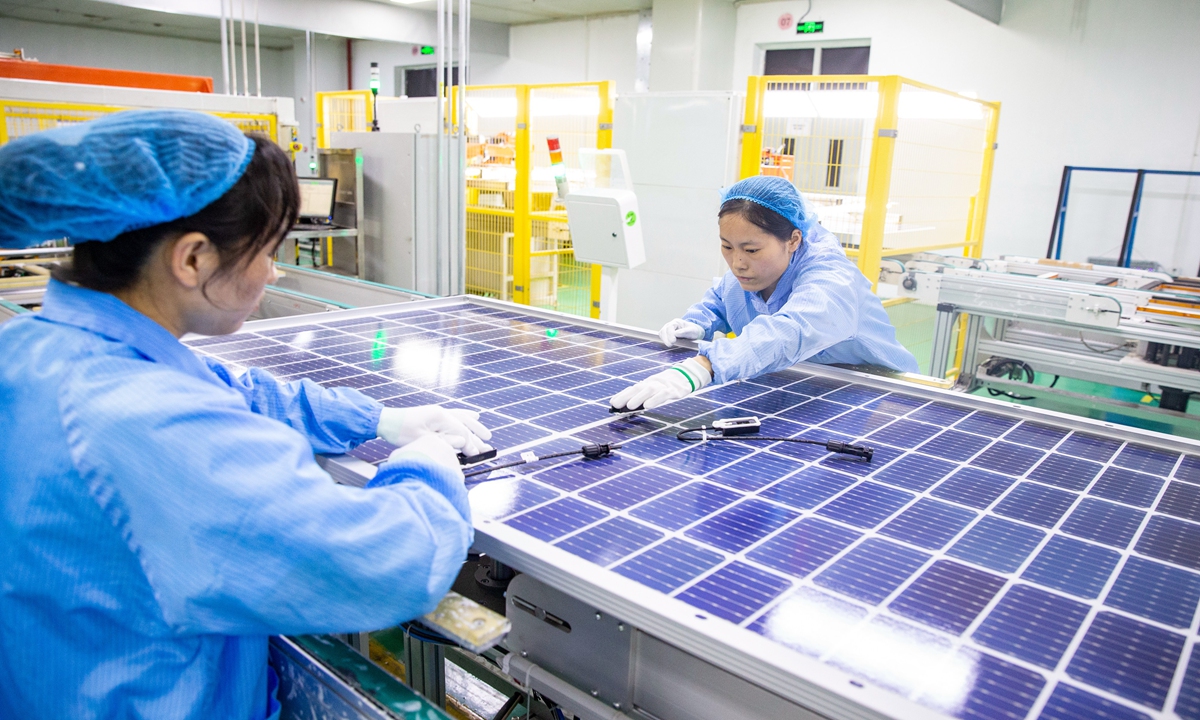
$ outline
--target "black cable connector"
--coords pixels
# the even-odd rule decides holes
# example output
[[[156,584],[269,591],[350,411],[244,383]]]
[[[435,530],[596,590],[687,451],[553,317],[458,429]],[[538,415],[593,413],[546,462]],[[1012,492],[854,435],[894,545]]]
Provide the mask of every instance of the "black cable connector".
[[[604,458],[623,446],[615,443],[594,443],[583,446],[579,449],[548,454],[527,459],[524,456],[514,460],[484,467],[474,468],[463,473],[465,478],[471,477],[530,463],[561,457],[580,455],[589,460]]]
[[[865,446],[831,440],[826,442],[825,446],[828,451],[836,453],[847,454],[867,460],[869,463],[873,458],[873,448]]]
[[[729,440],[775,442],[787,442],[818,445],[823,447],[829,452],[854,456],[870,462],[873,458],[873,448],[867,446],[832,440],[820,440],[804,438],[789,438],[757,435],[761,425],[758,418],[734,418],[736,419],[714,421],[713,426],[703,426],[696,428],[687,428],[677,433],[677,439],[686,442],[698,442],[710,440]]]
[[[494,448],[489,448],[488,450],[474,455],[467,456],[460,452],[457,456],[460,465],[469,465],[474,464],[495,458],[497,455],[497,450]]]

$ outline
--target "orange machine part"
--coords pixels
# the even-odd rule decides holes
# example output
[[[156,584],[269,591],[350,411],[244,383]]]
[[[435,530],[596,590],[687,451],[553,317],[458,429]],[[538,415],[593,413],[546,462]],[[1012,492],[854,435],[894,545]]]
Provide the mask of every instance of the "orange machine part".
[[[207,93],[213,93],[213,80],[209,77],[193,76],[52,64],[15,60],[0,60],[0,77],[9,78],[70,83]]]

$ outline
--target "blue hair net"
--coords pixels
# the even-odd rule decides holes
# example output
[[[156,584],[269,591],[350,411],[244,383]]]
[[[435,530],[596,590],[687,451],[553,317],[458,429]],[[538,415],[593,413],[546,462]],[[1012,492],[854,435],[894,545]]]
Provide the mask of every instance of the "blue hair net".
[[[732,199],[745,199],[771,210],[787,219],[793,226],[801,231],[804,238],[808,238],[811,230],[817,223],[818,218],[811,206],[787,179],[775,176],[754,176],[739,181],[725,190],[722,197],[722,204]]]
[[[231,123],[204,113],[179,110],[138,110],[115,113],[94,121],[64,126],[16,139],[0,148],[0,248],[22,248],[66,236],[74,242],[111,240],[122,233],[190,216],[223,195],[240,178],[254,153],[254,143]]]

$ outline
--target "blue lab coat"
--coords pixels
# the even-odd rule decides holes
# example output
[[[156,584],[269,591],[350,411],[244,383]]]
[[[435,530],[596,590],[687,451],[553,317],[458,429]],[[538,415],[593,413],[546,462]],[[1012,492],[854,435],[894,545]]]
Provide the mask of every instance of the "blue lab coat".
[[[702,299],[682,316],[706,331],[699,352],[710,360],[716,384],[751,378],[788,367],[805,360],[825,364],[873,365],[906,372],[918,372],[916,358],[896,340],[895,332],[879,299],[873,294],[870,282],[846,256],[835,236],[817,224],[794,253],[769,300],[764,301],[760,293],[744,291],[731,271],[717,279]],[[722,336],[730,332],[737,333],[736,339]]]
[[[256,720],[267,716],[267,638],[273,634],[361,631],[388,627],[431,610],[455,579],[473,536],[461,474],[418,455],[383,465],[370,490],[336,485],[314,460],[314,453],[340,453],[374,436],[381,405],[350,389],[327,390],[309,381],[283,384],[259,369],[234,378],[223,366],[200,359],[160,326],[112,296],[51,281],[41,314],[11,320],[0,333],[0,718],[230,718]]]

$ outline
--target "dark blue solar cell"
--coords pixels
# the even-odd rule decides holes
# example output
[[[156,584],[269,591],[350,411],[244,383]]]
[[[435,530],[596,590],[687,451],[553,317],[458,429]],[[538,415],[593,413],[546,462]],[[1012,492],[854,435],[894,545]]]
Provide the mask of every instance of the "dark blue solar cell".
[[[1005,579],[987,572],[954,562],[941,560],[936,562],[909,585],[889,606],[892,611],[900,615],[942,630],[956,634],[963,632],[987,605],[1005,583]]]
[[[1181,453],[1167,451],[1139,445],[1128,444],[1111,462],[1116,466],[1164,477],[1169,476]]]
[[[837,432],[856,437],[864,436],[893,421],[895,417],[888,414],[856,409],[842,415],[823,424],[821,428],[827,428]]]
[[[385,378],[371,374],[362,374],[360,369],[347,367],[337,367],[305,373],[301,376],[294,376],[288,379],[297,379],[306,378],[320,383],[326,387],[352,387],[360,390],[388,382]]]
[[[794,650],[817,658],[836,645],[867,615],[867,610],[857,605],[811,588],[801,587],[784,598],[747,626],[747,629]],[[821,617],[820,623],[809,623],[808,618]]]
[[[853,440],[850,436],[839,435],[825,429],[811,429],[794,435],[794,437],[817,441],[820,444],[789,442],[781,442],[770,446],[770,451],[805,461],[818,461],[830,456],[829,451],[824,447],[827,442],[831,440],[846,442]]]
[[[605,517],[609,514],[604,510],[571,497],[567,497],[534,509],[506,520],[506,524],[543,541],[550,541],[568,534]]]
[[[718,410],[722,407],[719,403],[712,402],[699,397],[692,396],[658,407],[646,412],[646,416],[671,424],[676,424],[695,417]]]
[[[568,491],[577,490],[618,474],[642,466],[639,461],[620,455],[611,455],[607,457],[592,459],[580,459],[562,464],[536,473],[535,478],[541,482]]]
[[[1017,424],[1017,420],[999,415],[978,411],[956,424],[955,429],[995,438],[1003,434]]]
[[[1113,550],[1055,534],[1036,556],[1022,575],[1023,578],[1051,588],[1086,598],[1096,598],[1121,556]]]
[[[809,399],[808,396],[783,390],[775,390],[759,396],[737,402],[738,407],[745,409],[755,414],[762,415],[776,414],[795,406]]]
[[[577,372],[574,368],[560,364],[554,363],[543,363],[525,369],[507,373],[505,376],[519,382],[535,382],[562,375]]]
[[[1190,627],[1200,598],[1200,575],[1185,570],[1136,557],[1130,557],[1121,571],[1105,600],[1105,604],[1167,625],[1186,629]]]
[[[798,512],[758,499],[752,498],[735,505],[700,523],[684,533],[688,538],[702,542],[730,553],[740,552],[798,517]]]
[[[874,475],[876,480],[914,491],[923,491],[932,486],[956,468],[954,464],[923,455],[910,453],[905,455]]]
[[[1061,530],[1065,533],[1122,549],[1126,547],[1133,538],[1145,515],[1143,512],[1118,504],[1096,499],[1084,498],[1063,524]]]
[[[1098,462],[1107,462],[1112,456],[1122,445],[1121,441],[1079,433],[1075,432],[1056,448],[1056,452],[1088,459]]]
[[[526,386],[528,391],[533,391],[535,397],[510,404],[505,404],[501,413],[518,419],[527,420],[546,415],[570,408],[578,407],[580,404],[578,400],[560,395],[547,394],[531,387]],[[484,395],[471,397],[471,401],[477,404]]]
[[[1200,717],[1200,650],[1194,644],[1174,708],[1176,714],[1188,720],[1195,720]]]
[[[930,557],[926,554],[889,541],[876,538],[869,538],[814,577],[815,584],[874,605],[880,603],[922,566]]]
[[[1004,436],[1004,440],[1047,450],[1052,448],[1070,431],[1058,428],[1037,424],[1025,421]]]
[[[682,452],[660,460],[660,464],[692,475],[702,475],[722,467],[753,453],[753,449],[742,445],[729,442],[712,442],[708,443],[691,444]]]
[[[512,387],[512,383],[503,378],[490,376],[459,383],[446,387],[442,392],[450,397],[465,398],[488,393],[494,391]]]
[[[581,497],[614,509],[624,509],[687,482],[690,477],[658,467],[644,466],[633,471],[580,492]]]
[[[1183,637],[1159,628],[1111,613],[1103,612],[1097,615],[1087,631],[1066,670],[1069,676],[1121,697],[1157,710],[1162,710],[1184,643]]]
[[[613,378],[606,381],[600,382],[566,391],[569,395],[591,401],[602,401],[607,402],[611,397],[633,385],[632,381],[622,378]]]
[[[471,396],[471,403],[483,408],[492,409],[522,401],[545,396],[545,391],[527,385],[511,385],[502,389]]]
[[[953,424],[970,413],[971,410],[938,402],[933,402],[912,413],[909,418],[915,420],[932,424],[942,427],[946,427]]]
[[[257,353],[261,351],[247,351],[239,353],[234,353],[222,358],[226,360],[256,367],[268,368],[290,364],[296,362],[319,360],[319,356],[310,352],[300,351],[287,352],[265,355],[255,355],[251,358],[246,357],[247,353]]]
[[[558,358],[559,362],[579,368],[592,371],[603,371],[605,365],[614,364],[619,360],[628,359],[628,356],[621,355],[616,353],[594,352],[569,358]],[[549,354],[538,355],[539,358],[548,356]],[[635,372],[631,370],[630,373]]]
[[[753,378],[748,381],[757,384],[773,388],[782,388],[808,378],[812,376],[806,374],[788,370],[762,375]]]
[[[343,367],[339,365],[335,361],[326,359],[315,360],[296,362],[278,366],[271,368],[271,372],[280,377],[312,374],[324,370]]]
[[[886,391],[862,385],[854,384],[839,389],[823,397],[827,400],[857,406],[863,405],[884,395]]]
[[[1086,460],[1057,453],[1050,453],[1042,462],[1029,473],[1028,478],[1070,490],[1079,491],[1084,490],[1104,467],[1099,464]]]
[[[991,442],[987,439],[979,436],[952,430],[947,430],[918,448],[921,452],[959,462],[967,460],[985,447]]]
[[[536,367],[540,367],[546,364],[538,360],[524,356],[519,356],[515,358],[482,364],[472,363],[475,368],[486,372],[509,375],[516,372]]]
[[[885,443],[901,448],[912,449],[924,442],[939,432],[941,428],[931,425],[902,419],[871,434],[869,440]]]
[[[1077,499],[1077,495],[1033,482],[1021,482],[1000,501],[994,510],[996,514],[1048,528],[1053,527]]]
[[[771,417],[760,418],[761,427],[759,435],[766,437],[792,437],[797,436],[808,430],[808,427],[802,424],[779,418]],[[744,411],[746,409],[739,406],[736,409]],[[757,447],[763,447],[762,445],[756,444]],[[749,413],[743,412],[743,415],[754,413]]]
[[[1015,572],[1045,537],[1045,532],[1013,522],[990,516],[985,516],[948,550],[946,554],[1001,572]]]
[[[868,481],[861,483],[832,500],[817,511],[818,514],[861,528],[873,528],[897,512],[915,498],[912,494]]]
[[[1193,483],[1200,483],[1200,457],[1192,455],[1185,455],[1176,469],[1173,476],[1178,479]]]
[[[742,498],[741,494],[708,482],[694,482],[655,499],[630,511],[630,515],[670,530],[677,530],[705,517]]]
[[[367,441],[350,450],[347,454],[362,460],[366,462],[374,464],[387,459],[391,453],[398,448],[379,438],[375,438]]]
[[[576,370],[565,374],[551,376],[532,381],[534,385],[550,390],[561,392],[610,379],[608,376],[596,372]]]
[[[470,354],[470,365],[477,367],[488,363],[522,357],[516,353],[503,349],[494,348],[478,353]]]
[[[801,509],[810,509],[832,497],[856,482],[856,478],[819,467],[809,467],[761,491],[759,496]]]
[[[743,491],[752,492],[800,469],[802,465],[793,459],[783,457],[766,452],[761,452],[710,474],[707,479]]]
[[[1200,486],[1171,481],[1155,509],[1158,512],[1200,523]]]
[[[703,398],[723,403],[736,404],[767,392],[766,388],[749,383],[736,381],[712,388],[703,394]]]
[[[611,361],[599,366],[599,371],[614,376],[624,376],[649,370],[658,371],[664,366],[659,363],[638,358],[631,358],[613,353],[603,353],[602,356]],[[620,360],[614,363],[610,360]]]
[[[957,506],[929,499],[921,499],[878,531],[882,535],[892,537],[931,550],[940,549],[962,530],[976,517],[976,513]]]
[[[655,460],[663,457],[671,453],[685,449],[686,445],[676,438],[677,428],[670,428],[666,430],[642,436],[633,440],[627,441],[618,452],[634,456],[646,460]]]
[[[1045,720],[1150,720],[1150,716],[1110,701],[1067,684],[1060,682],[1055,688],[1038,719]]]
[[[1041,674],[1015,664],[1006,662],[989,654],[963,650],[960,654],[962,666],[971,667],[973,671],[973,685],[955,715],[961,718],[973,720],[1015,720],[1026,716],[1038,698],[1045,684],[1045,680]]]
[[[662,423],[652,419],[637,415],[631,416],[619,416],[607,424],[583,431],[577,435],[582,438],[592,442],[601,443],[621,443],[663,428]]]
[[[735,561],[706,577],[679,594],[677,598],[699,610],[735,623],[740,623],[790,587],[789,581],[746,564]]]
[[[830,402],[820,399],[813,399],[784,411],[778,413],[779,417],[810,425],[818,424],[833,418],[850,409],[850,406]]]
[[[601,566],[608,566],[632,553],[657,541],[663,537],[661,532],[622,517],[616,517],[555,543],[558,547]]]
[[[1054,669],[1088,614],[1088,605],[1031,586],[1014,585],[1006,593],[973,634],[973,638],[982,645],[1047,669]]]
[[[766,566],[797,577],[805,577],[839,553],[859,538],[860,534],[837,525],[814,517],[808,517],[777,535],[747,554],[747,558]]]
[[[613,568],[613,571],[658,591],[669,593],[711,569],[725,559],[721,554],[677,538],[671,538]]]
[[[795,385],[788,386],[788,390],[812,396],[819,396],[847,385],[847,382],[823,377],[817,377],[813,376],[803,380]]]
[[[931,493],[933,496],[972,507],[982,509],[987,507],[1016,482],[1015,478],[998,474],[975,468],[965,467],[956,472],[937,486]]]
[[[1172,518],[1161,516],[1152,516],[1146,528],[1135,546],[1136,552],[1196,570],[1200,570],[1200,526]]]
[[[422,405],[441,404],[447,402],[447,398],[438,394],[427,392],[416,392],[401,396],[387,399],[380,402],[386,407],[394,407],[398,408],[409,407],[413,407]]]
[[[865,408],[896,415],[903,415],[928,403],[926,399],[896,393],[892,393],[864,404]]]
[[[547,436],[549,433],[541,429],[522,423],[518,423],[492,430],[492,437],[488,443],[498,449],[505,449],[517,446]]]
[[[981,453],[971,461],[972,465],[1010,475],[1021,475],[1043,458],[1044,453],[1035,449],[1002,441],[998,441]]]
[[[577,401],[572,401],[573,407],[552,414],[539,417],[532,421],[535,425],[559,432],[570,431],[579,427],[612,417],[607,408],[596,404],[579,405]],[[518,406],[509,406],[505,408],[506,415],[511,408]],[[536,401],[526,401],[531,403]]]
[[[1165,481],[1161,478],[1120,468],[1111,467],[1105,470],[1087,494],[1114,500],[1139,507],[1150,507]]]
[[[829,453],[820,462],[821,466],[858,476],[864,477],[882,468],[905,453],[901,450],[882,445],[873,445],[873,456],[870,461],[847,454],[835,453]],[[814,429],[813,433],[820,432]]]
[[[580,366],[576,361],[582,357],[586,357],[595,356],[598,363],[600,354],[595,351],[595,348],[585,346],[569,345],[563,345],[552,342],[550,344],[553,349],[538,353],[538,357],[546,360],[560,362],[578,367]]]

